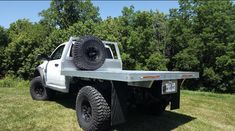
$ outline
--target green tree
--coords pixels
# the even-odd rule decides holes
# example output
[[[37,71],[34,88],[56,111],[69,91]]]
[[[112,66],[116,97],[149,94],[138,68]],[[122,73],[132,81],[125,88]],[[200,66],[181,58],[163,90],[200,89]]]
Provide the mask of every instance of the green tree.
[[[7,45],[8,41],[8,35],[6,29],[4,29],[4,28],[0,26],[0,47],[5,47]]]
[[[80,0],[72,0],[74,1],[66,0],[52,0],[50,7],[46,10],[43,10],[40,14],[42,17],[41,23],[48,26],[49,27],[58,27],[62,29],[68,28],[70,26],[79,21],[84,22],[88,20],[92,20],[96,22],[100,21],[101,19],[99,16],[99,10],[96,6],[95,8],[92,3],[88,0],[84,1]]]
[[[7,45],[8,41],[9,41],[7,32],[4,28],[0,26],[0,77],[4,74],[5,70],[4,72],[3,66],[4,52],[4,50]]]
[[[119,31],[121,35],[120,41],[122,44],[122,48],[124,53],[122,55],[124,62],[124,68],[129,69],[141,69],[148,70],[150,69],[157,70],[161,69],[166,70],[166,64],[168,60],[166,60],[165,55],[165,39],[167,30],[166,26],[167,24],[165,15],[160,13],[157,10],[156,12],[152,11],[134,11],[134,7],[132,6],[130,7],[125,7],[122,12],[124,14],[118,18],[119,25],[121,26],[120,31]],[[158,65],[162,64],[162,65],[158,67],[156,65],[153,69],[152,62],[152,60],[150,60],[154,57],[159,57],[155,59],[162,60],[162,62],[158,61]],[[164,68],[159,68],[159,67],[163,67]]]
[[[226,92],[231,91],[232,84],[227,84],[234,81],[232,70],[230,70],[225,73],[224,69],[232,69],[232,56],[227,54],[227,52],[233,52],[230,43],[234,43],[234,26],[232,18],[234,18],[233,14],[234,15],[232,3],[230,0],[222,1],[188,1],[190,0],[184,1],[179,0],[180,8],[172,10],[169,17],[169,26],[170,30],[169,41],[169,46],[171,50],[171,54],[170,57],[171,61],[169,67],[175,70],[183,70],[200,71],[201,76],[200,79],[199,86],[203,86],[205,90],[216,91],[221,91]],[[224,64],[223,66],[220,64]]]
[[[14,23],[11,24],[9,29],[8,31],[11,41],[5,49],[3,65],[5,70],[7,70],[7,73],[13,74],[21,77],[26,79],[31,77],[34,72],[34,68],[39,64],[37,60],[36,59],[37,54],[41,52],[38,51],[39,48],[43,48],[42,44],[48,34],[47,29],[46,28],[39,24],[33,24],[27,20],[23,19],[24,20],[19,20]]]

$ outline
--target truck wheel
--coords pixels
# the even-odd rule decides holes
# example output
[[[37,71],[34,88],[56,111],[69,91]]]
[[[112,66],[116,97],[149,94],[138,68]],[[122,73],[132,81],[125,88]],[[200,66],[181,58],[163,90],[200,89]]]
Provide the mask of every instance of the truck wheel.
[[[82,37],[77,41],[75,43],[72,50],[73,60],[76,67],[83,70],[95,70],[101,67],[103,64],[105,60],[106,56],[106,52],[104,44],[103,45],[102,41],[95,37],[91,36],[85,36],[83,37]]]
[[[30,91],[30,92],[32,99],[37,100],[48,100],[52,98],[54,96],[55,92],[50,89],[44,87],[42,83],[42,80],[40,76],[35,77],[31,82]]]
[[[76,108],[77,118],[80,126],[83,130],[88,131],[95,131],[106,130],[109,128],[110,124],[110,108],[108,104],[105,99],[99,91],[94,88],[90,86],[85,86],[79,91],[76,102]]]

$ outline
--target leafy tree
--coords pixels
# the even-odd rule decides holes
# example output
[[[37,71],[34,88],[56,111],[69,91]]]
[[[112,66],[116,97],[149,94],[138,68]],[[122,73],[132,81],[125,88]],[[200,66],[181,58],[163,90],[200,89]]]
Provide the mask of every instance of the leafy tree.
[[[217,57],[216,56],[216,60],[215,65],[216,63],[215,71],[220,72],[216,74],[219,75],[218,86],[214,86],[216,87],[215,90],[220,90],[224,92],[230,93],[234,93],[235,91],[235,77],[234,79],[235,73],[235,42],[231,43],[229,43],[226,49],[226,53],[224,55]]]
[[[4,74],[3,63],[2,65],[3,61],[4,55],[3,55],[6,44],[7,46],[8,41],[8,37],[7,32],[4,28],[0,26],[0,77]]]
[[[165,69],[166,71],[166,65],[167,61],[164,55],[165,46],[164,46],[166,41],[164,41],[166,34],[167,30],[166,25],[166,17],[162,14],[157,11],[156,12],[150,11],[142,11],[144,12],[138,11],[134,11],[134,7],[132,5],[130,8],[126,7],[122,10],[123,15],[119,17],[119,24],[121,27],[119,33],[120,31],[121,36],[120,41],[122,44],[122,48],[124,53],[122,55],[124,62],[124,68],[129,69],[143,69],[147,70],[152,69],[157,70],[160,68],[155,66],[155,68],[153,68],[151,59],[155,56],[159,58],[155,58],[163,61],[165,61],[160,63],[157,65],[163,64],[159,67],[164,67],[160,69]]]
[[[0,26],[0,47],[5,47],[7,45],[8,41],[8,36],[7,32],[4,28]]]
[[[100,21],[101,20],[99,16],[98,10],[100,10],[96,7],[94,7],[92,3],[88,0],[84,1],[80,0],[72,0],[74,1],[66,0],[52,0],[50,7],[47,10],[43,10],[40,14],[43,18],[41,21],[41,23],[46,25],[50,27],[58,27],[62,29],[68,28],[70,26],[79,21],[84,22],[88,20],[92,20],[96,22]]]
[[[5,49],[3,66],[8,73],[16,75],[26,79],[30,77],[33,73],[35,68],[38,63],[36,59],[37,53],[40,53],[36,50],[41,47],[42,49],[42,44],[44,40],[47,35],[47,31],[42,25],[38,24],[33,24],[27,20],[23,19],[24,20],[19,20],[14,23],[11,24],[9,30],[8,30],[11,41]]]
[[[232,50],[228,47],[229,43],[234,43],[234,29],[232,17],[232,8],[233,10],[232,2],[228,0],[226,1],[187,1],[179,1],[180,7],[177,11],[177,9],[171,10],[169,21],[170,31],[169,46],[171,50],[171,54],[170,56],[171,62],[169,67],[176,70],[187,70],[200,71],[201,76],[200,80],[199,85],[204,87],[205,90],[216,91],[221,91],[226,92],[231,91],[232,84],[224,84],[234,81],[231,70],[224,73],[226,68],[231,69],[232,67],[232,62],[227,61],[232,59],[232,57],[227,55],[228,50]],[[231,77],[225,77],[226,75]],[[223,66],[220,64],[225,64]]]
[[[171,70],[179,70],[179,68],[174,68],[177,67],[178,67],[176,62],[178,61],[174,59],[174,56],[181,51],[189,46],[189,40],[197,38],[193,35],[192,26],[192,22],[191,22],[193,14],[192,9],[192,5],[189,0],[183,1],[184,0],[179,0],[179,4],[180,8],[178,9],[171,9],[168,21],[168,27],[169,29],[167,41],[167,54],[170,60],[170,62],[168,65],[168,69]],[[188,51],[183,51],[185,52],[181,52],[181,53],[185,53]],[[184,68],[180,68],[181,70],[185,70]],[[182,58],[185,55],[181,55]],[[182,65],[184,64],[179,64]]]

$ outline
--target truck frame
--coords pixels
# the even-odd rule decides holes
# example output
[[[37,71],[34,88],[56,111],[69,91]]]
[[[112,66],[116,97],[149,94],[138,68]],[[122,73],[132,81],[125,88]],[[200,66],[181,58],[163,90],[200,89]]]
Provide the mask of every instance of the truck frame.
[[[58,46],[53,53],[49,57],[45,55],[40,55],[39,59],[44,60],[43,64],[39,65],[36,69],[34,74],[34,78],[31,82],[30,92],[33,99],[40,100],[45,100],[50,98],[57,91],[65,93],[77,93],[76,109],[79,125],[85,130],[106,130],[111,126],[120,124],[125,122],[128,111],[134,107],[137,108],[144,108],[147,112],[155,114],[161,114],[169,104],[171,110],[180,108],[180,88],[185,79],[199,78],[199,72],[168,71],[147,71],[125,70],[122,69],[122,62],[120,53],[117,42],[102,41],[109,55],[105,60],[102,66],[96,70],[81,70],[76,67],[73,62],[73,57],[71,54],[74,43],[81,38],[75,37],[71,37],[68,42],[66,42]]]

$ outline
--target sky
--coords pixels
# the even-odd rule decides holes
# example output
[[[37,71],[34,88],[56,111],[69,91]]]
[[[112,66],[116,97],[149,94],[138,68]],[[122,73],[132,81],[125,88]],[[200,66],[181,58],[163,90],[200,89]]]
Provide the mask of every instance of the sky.
[[[50,1],[0,1],[0,26],[2,26],[6,28],[9,28],[10,24],[16,21],[16,20],[25,18],[30,20],[32,22],[37,22],[42,18],[37,14],[40,12],[45,9],[49,8],[50,4]],[[96,6],[98,6],[100,10],[99,10],[101,18],[104,19],[108,17],[109,16],[116,17],[121,15],[121,11],[125,5],[126,6],[134,5],[136,11],[137,10],[145,11],[150,10],[159,10],[159,11],[167,14],[171,8],[176,8],[179,6],[177,1],[165,1],[160,1],[110,1],[92,1],[92,3]]]

